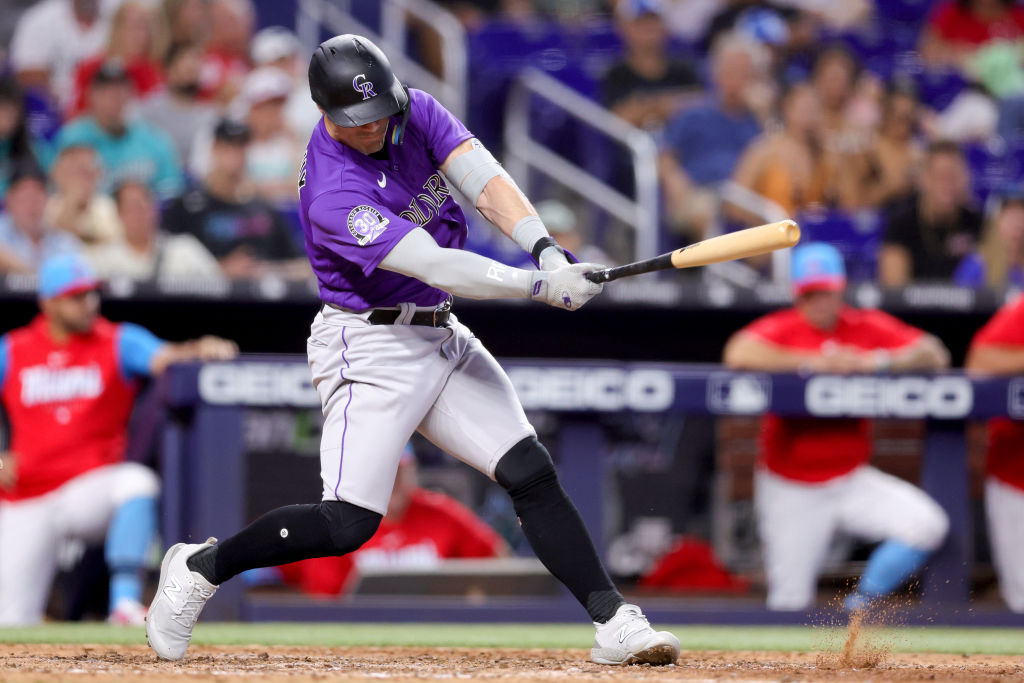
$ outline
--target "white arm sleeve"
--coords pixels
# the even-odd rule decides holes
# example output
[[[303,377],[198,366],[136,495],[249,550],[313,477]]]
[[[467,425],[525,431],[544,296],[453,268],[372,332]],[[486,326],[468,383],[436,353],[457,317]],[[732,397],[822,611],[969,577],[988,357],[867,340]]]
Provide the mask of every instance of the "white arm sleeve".
[[[418,279],[427,284],[460,297],[476,299],[531,298],[534,273],[505,265],[473,253],[457,249],[443,248],[438,245],[431,235],[421,228],[416,228],[399,240],[380,263],[380,268]]]

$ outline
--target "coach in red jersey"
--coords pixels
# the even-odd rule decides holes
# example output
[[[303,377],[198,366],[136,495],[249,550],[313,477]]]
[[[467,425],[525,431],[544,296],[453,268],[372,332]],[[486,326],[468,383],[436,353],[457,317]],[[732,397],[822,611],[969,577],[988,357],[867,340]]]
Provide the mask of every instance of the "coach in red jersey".
[[[856,592],[847,599],[847,608],[858,609],[900,587],[944,540],[949,519],[937,503],[913,485],[868,466],[871,450],[870,422],[864,419],[784,418],[767,414],[763,419],[759,442],[759,466],[755,478],[755,506],[765,558],[769,609],[801,610],[813,604],[817,580],[833,537],[840,532],[880,544],[872,554]],[[795,306],[760,318],[732,336],[724,351],[724,362],[733,368],[774,372],[811,372],[832,373],[925,371],[946,368],[950,355],[939,340],[882,312],[844,305],[845,271],[842,257],[833,246],[814,242],[793,251],[791,280],[796,298]]]
[[[99,316],[98,283],[88,265],[78,255],[64,254],[43,262],[38,276],[41,313],[30,324],[0,337],[0,398],[11,428],[10,450],[0,453],[0,625],[25,624],[41,621],[56,564],[57,549],[64,540],[78,538],[93,542],[105,538],[105,556],[111,571],[111,622],[140,625],[146,612],[140,601],[143,563],[156,529],[156,498],[159,486],[155,473],[140,464],[124,462],[127,424],[134,404],[140,378],[160,373],[172,362],[195,359],[230,359],[238,353],[235,343],[210,336],[186,343],[166,343],[138,325],[113,323]]]
[[[999,579],[1001,593],[1007,605],[1015,612],[1024,612],[1024,495],[1024,423],[1005,417],[991,419],[987,426],[985,503],[992,555]],[[1003,307],[977,334],[971,344],[965,365],[968,371],[997,375],[1021,375],[1024,371],[1024,297],[1019,297]]]

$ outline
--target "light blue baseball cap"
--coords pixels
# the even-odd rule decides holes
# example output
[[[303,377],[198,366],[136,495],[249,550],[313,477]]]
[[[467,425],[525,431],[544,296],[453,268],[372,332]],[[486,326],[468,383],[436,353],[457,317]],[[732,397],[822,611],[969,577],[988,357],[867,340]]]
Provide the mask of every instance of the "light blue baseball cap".
[[[791,284],[796,295],[800,295],[810,291],[842,291],[846,285],[846,273],[843,258],[839,251],[829,243],[817,242],[802,245],[793,250],[791,257]]]
[[[46,299],[69,295],[98,288],[99,282],[92,268],[83,257],[75,253],[64,253],[47,258],[41,265],[38,274],[38,293],[41,298]]]

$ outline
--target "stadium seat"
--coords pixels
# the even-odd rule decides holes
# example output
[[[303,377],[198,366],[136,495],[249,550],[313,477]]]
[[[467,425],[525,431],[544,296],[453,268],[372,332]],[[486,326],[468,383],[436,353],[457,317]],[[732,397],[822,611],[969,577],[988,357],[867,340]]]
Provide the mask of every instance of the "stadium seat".
[[[852,214],[838,210],[822,208],[804,211],[797,218],[803,234],[803,242],[821,241],[833,244],[842,254],[846,263],[848,276],[851,281],[873,280],[876,274],[877,262],[877,253],[880,245],[883,228],[881,217],[877,212],[865,211]]]

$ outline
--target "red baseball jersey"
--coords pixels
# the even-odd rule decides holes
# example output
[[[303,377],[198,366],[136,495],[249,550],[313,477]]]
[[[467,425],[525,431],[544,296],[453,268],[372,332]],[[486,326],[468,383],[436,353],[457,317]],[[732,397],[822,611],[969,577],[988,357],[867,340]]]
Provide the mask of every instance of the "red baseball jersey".
[[[15,453],[17,461],[16,483],[12,489],[0,490],[0,499],[18,500],[44,494],[86,471],[122,460],[126,444],[126,428],[137,391],[136,383],[123,373],[118,356],[119,326],[99,318],[90,333],[72,335],[65,345],[57,344],[50,335],[46,319],[40,315],[28,326],[14,330],[6,336],[6,364],[0,396],[11,426],[10,450]]]
[[[442,559],[496,557],[504,545],[501,537],[463,505],[446,495],[419,488],[413,494],[408,508],[400,521],[383,520],[375,535],[357,551],[340,557],[329,557],[306,560],[281,567],[286,581],[299,586],[304,592],[325,595],[337,595],[347,588],[350,579],[354,579],[360,567],[399,567],[432,566]]]
[[[1005,417],[989,419],[987,431],[986,468],[989,474],[1010,485],[1024,491],[1024,424]],[[986,325],[981,328],[972,341],[972,348],[983,345],[1015,347],[1017,349],[1024,349],[1024,296],[1019,298],[1000,309]]]
[[[762,418],[759,445],[760,464],[776,474],[794,480],[813,483],[826,481],[848,473],[868,461],[871,452],[870,423],[866,419],[784,418],[770,414]],[[922,337],[922,332],[881,311],[870,309],[857,309],[843,306],[836,329],[827,331],[816,328],[795,308],[785,309],[760,318],[745,328],[746,332],[774,345],[794,350],[820,351],[827,342],[866,350],[897,350],[915,342]]]

